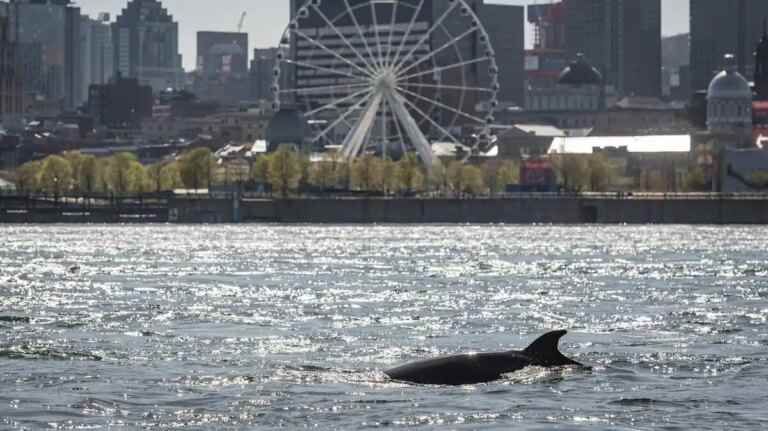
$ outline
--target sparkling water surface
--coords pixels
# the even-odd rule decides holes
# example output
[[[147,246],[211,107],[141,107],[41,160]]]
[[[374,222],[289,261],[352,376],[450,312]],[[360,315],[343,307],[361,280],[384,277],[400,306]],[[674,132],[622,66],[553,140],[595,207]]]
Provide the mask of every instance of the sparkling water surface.
[[[616,226],[253,226],[0,226],[0,429],[364,429],[709,430],[766,429],[768,416],[768,227]],[[569,329],[560,346],[564,353],[595,368],[591,371],[528,368],[489,384],[455,387],[407,385],[389,381],[382,370],[410,361],[452,353],[521,349],[540,334],[553,329]]]

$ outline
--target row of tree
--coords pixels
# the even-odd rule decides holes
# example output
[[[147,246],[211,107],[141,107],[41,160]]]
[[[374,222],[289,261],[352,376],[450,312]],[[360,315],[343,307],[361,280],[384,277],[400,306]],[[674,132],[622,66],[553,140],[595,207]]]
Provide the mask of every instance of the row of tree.
[[[182,154],[175,159],[144,166],[131,153],[120,153],[107,157],[97,157],[76,152],[67,152],[24,164],[17,169],[16,177],[17,188],[22,191],[56,194],[78,193],[82,194],[101,193],[128,194],[167,191],[181,188],[202,189],[215,185],[252,182],[270,185],[274,192],[284,196],[302,190],[349,190],[389,194],[431,191],[476,195],[503,191],[507,184],[518,183],[519,165],[512,161],[494,162],[479,166],[456,162],[436,165],[430,172],[426,171],[415,154],[408,154],[399,161],[383,159],[368,154],[352,162],[347,162],[332,154],[319,161],[311,162],[308,156],[284,146],[272,154],[266,154],[244,164],[242,160],[218,163],[208,148],[198,148]]]
[[[16,174],[17,189],[29,192],[42,192],[55,194],[76,193],[86,194],[97,193],[111,193],[122,194],[156,192],[186,187],[193,188],[203,188],[208,186],[214,165],[210,150],[202,148],[190,151],[175,160],[145,166],[138,162],[136,156],[130,153],[119,153],[109,157],[97,157],[76,152],[66,152],[60,155],[53,155],[41,160],[29,162],[19,167]]]
[[[25,164],[17,170],[17,188],[24,191],[58,194],[73,193],[109,193],[124,194],[166,191],[180,188],[203,189],[214,185],[253,182],[270,185],[275,193],[284,196],[303,190],[351,190],[389,194],[432,191],[444,193],[477,195],[503,192],[507,185],[519,183],[520,166],[517,162],[494,160],[481,165],[468,164],[457,161],[436,164],[431,171],[426,171],[415,153],[408,153],[398,162],[367,155],[348,163],[334,154],[327,154],[323,159],[311,162],[307,155],[296,151],[289,147],[281,147],[274,153],[262,155],[253,160],[217,161],[208,148],[199,148],[184,153],[174,159],[144,166],[129,152],[101,158],[74,152],[68,152]],[[551,158],[553,167],[562,186],[569,190],[607,191],[616,184],[617,170],[605,156],[598,154],[587,157],[556,155]]]
[[[298,190],[310,188],[330,191],[335,190],[351,190],[389,194],[408,192],[438,191],[447,193],[475,195],[500,192],[508,185],[519,181],[519,164],[509,161],[488,163],[480,167],[455,161],[445,165],[437,163],[429,173],[423,166],[415,153],[408,153],[399,161],[384,159],[368,154],[348,163],[331,152],[323,159],[312,163],[305,155],[296,152],[287,147],[282,147],[272,154],[260,157],[255,161],[252,178],[256,181],[271,184],[275,192],[284,196]]]

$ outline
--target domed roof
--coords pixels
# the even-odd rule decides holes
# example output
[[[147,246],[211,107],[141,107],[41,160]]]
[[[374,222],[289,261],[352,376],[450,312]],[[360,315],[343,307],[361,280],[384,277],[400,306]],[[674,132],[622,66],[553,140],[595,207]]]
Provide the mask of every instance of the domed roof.
[[[582,85],[601,85],[603,78],[600,72],[586,61],[583,55],[579,55],[576,60],[563,70],[559,77],[558,84],[565,85],[581,86]]]
[[[269,145],[269,150],[271,151],[281,144],[288,143],[294,144],[298,146],[302,145],[305,137],[307,124],[301,112],[294,108],[283,108],[276,113],[270,122],[265,134]]]
[[[717,74],[710,83],[707,95],[708,99],[716,98],[739,99],[752,99],[753,95],[749,82],[739,73],[735,69],[733,65],[733,56],[727,55],[725,59],[727,65],[726,69]]]

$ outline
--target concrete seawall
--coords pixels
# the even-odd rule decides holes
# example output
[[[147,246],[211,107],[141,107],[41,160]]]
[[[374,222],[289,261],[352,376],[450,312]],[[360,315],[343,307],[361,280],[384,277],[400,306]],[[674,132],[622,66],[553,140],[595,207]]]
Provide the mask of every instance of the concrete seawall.
[[[318,199],[274,200],[259,200],[243,201],[240,206],[241,222],[313,223],[501,223],[518,224],[541,223],[561,223],[698,224],[768,224],[768,199],[601,199],[579,198],[552,198],[548,199],[522,198],[517,199]]]
[[[103,205],[86,205],[79,201],[55,201],[30,197],[0,198],[0,222],[19,223],[310,223],[332,224],[409,223],[415,224],[438,223],[576,224],[580,223],[631,224],[768,224],[768,196],[734,197],[713,198],[712,194],[704,197],[678,195],[673,198],[658,197],[626,198],[552,196],[548,197],[522,197],[498,199],[388,199],[378,198],[264,199],[234,199],[230,196],[215,198],[204,196],[169,198],[163,201],[131,203],[116,201]]]

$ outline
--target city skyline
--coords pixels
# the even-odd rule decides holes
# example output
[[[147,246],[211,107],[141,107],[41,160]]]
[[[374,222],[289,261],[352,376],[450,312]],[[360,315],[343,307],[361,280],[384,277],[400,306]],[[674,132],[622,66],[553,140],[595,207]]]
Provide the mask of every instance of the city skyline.
[[[194,70],[196,63],[196,32],[201,31],[236,31],[241,13],[246,11],[248,15],[243,26],[243,31],[249,33],[250,45],[255,48],[264,48],[275,45],[287,25],[289,9],[287,0],[219,0],[219,8],[211,8],[203,2],[196,1],[196,7],[191,0],[161,0],[163,5],[179,24],[179,45],[183,59],[183,65],[186,71]],[[662,0],[663,15],[662,34],[667,35],[689,32],[689,0]],[[129,0],[81,0],[78,3],[83,13],[95,18],[99,12],[109,12],[114,20],[126,5]],[[522,5],[547,2],[547,0],[494,0],[487,3]],[[529,30],[525,37],[530,38]]]

